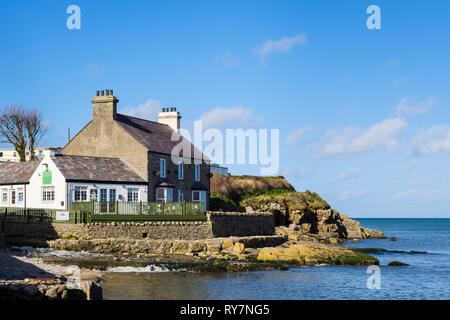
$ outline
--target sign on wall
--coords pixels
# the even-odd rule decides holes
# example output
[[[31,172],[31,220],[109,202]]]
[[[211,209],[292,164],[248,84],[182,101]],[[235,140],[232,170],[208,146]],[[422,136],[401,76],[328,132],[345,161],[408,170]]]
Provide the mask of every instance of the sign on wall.
[[[51,185],[52,183],[52,172],[47,168],[42,174],[43,181],[42,184],[45,185]]]
[[[56,220],[59,221],[69,221],[70,216],[70,212],[68,211],[57,211],[56,214]]]

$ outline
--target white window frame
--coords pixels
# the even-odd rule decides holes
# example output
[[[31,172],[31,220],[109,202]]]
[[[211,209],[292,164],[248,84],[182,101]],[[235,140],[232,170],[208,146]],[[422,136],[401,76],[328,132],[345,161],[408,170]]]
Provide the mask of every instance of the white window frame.
[[[55,202],[55,187],[53,186],[45,186],[41,187],[41,202],[44,203],[51,203]]]
[[[134,202],[139,202],[139,188],[127,188],[127,202]],[[131,194],[131,201],[130,200],[130,192]]]
[[[184,165],[182,161],[181,160],[178,164],[178,180],[183,180],[184,178]]]
[[[75,186],[74,189],[73,198],[73,202],[83,202],[88,201],[88,196],[87,198],[88,191],[87,193],[88,187],[86,186]],[[78,191],[80,196],[79,200],[76,200],[76,192]],[[84,194],[84,200],[82,196],[82,195]]]
[[[162,178],[166,178],[166,159],[162,158],[160,158],[160,177]]]
[[[194,164],[195,171],[194,173],[195,181],[200,181],[200,164]]]

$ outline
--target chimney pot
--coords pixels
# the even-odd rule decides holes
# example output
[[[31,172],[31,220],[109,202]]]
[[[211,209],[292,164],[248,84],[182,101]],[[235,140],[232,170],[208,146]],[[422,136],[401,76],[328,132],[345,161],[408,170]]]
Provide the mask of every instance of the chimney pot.
[[[176,107],[175,106],[174,111],[176,111]]]
[[[101,90],[101,96],[104,96],[104,90]]]
[[[112,96],[113,94],[113,90],[111,88],[110,93]]]
[[[96,96],[99,96],[99,90],[96,91]]]

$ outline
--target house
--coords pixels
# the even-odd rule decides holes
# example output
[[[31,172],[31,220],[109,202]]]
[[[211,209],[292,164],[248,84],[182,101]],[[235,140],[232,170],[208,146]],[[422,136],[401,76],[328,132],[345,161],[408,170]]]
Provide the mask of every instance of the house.
[[[8,163],[0,165],[0,192],[1,196],[0,207],[20,207],[58,209],[70,209],[73,202],[98,201],[124,201],[137,202],[147,199],[147,182],[125,163],[121,159],[115,158],[72,156],[56,156],[54,152],[46,150],[42,160],[19,163]]]
[[[19,162],[20,158],[18,154],[14,148],[0,148],[0,162]],[[36,158],[40,159],[44,156],[43,155],[44,150],[52,150],[56,152],[57,153],[62,149],[58,147],[46,147],[44,148],[36,148],[35,150],[35,154]],[[26,149],[26,160],[29,161],[30,159],[30,151]]]
[[[137,118],[116,113],[118,100],[113,94],[112,90],[99,91],[92,101],[93,119],[57,154],[52,150],[44,150],[43,160],[20,163],[0,163],[0,206],[59,209],[70,209],[73,202],[83,201],[156,202],[202,202],[206,211],[209,207],[210,174],[209,159],[184,137],[179,134],[181,114],[174,108],[165,108],[159,113],[157,122]]]

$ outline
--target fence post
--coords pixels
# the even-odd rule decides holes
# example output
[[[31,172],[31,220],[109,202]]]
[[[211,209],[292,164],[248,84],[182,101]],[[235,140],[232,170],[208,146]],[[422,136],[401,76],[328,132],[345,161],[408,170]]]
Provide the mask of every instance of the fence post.
[[[142,215],[142,201],[140,201],[139,204],[139,215]]]
[[[119,203],[118,199],[116,202],[115,211],[115,212],[118,216],[119,210],[118,209]]]

